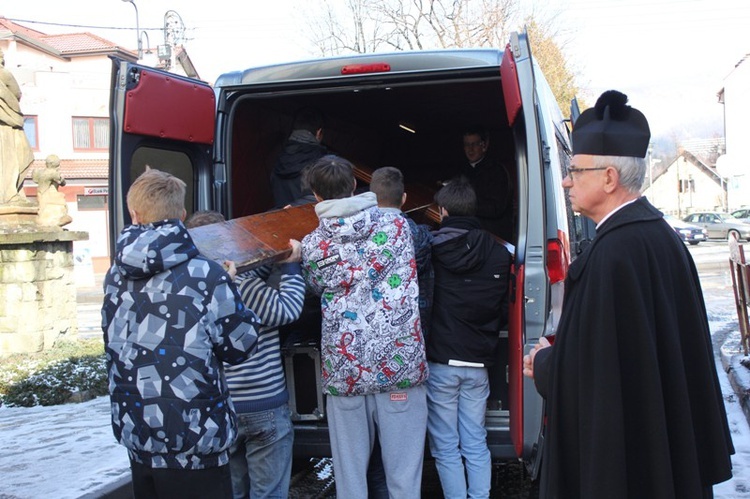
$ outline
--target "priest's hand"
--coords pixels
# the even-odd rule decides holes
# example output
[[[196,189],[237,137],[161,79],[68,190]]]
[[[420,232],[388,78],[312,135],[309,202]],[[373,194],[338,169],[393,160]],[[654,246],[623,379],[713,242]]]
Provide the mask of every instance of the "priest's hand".
[[[529,353],[523,357],[523,374],[528,377],[534,379],[534,370],[533,365],[535,356],[538,351],[544,348],[547,348],[551,346],[550,342],[544,337],[540,337],[538,342]]]

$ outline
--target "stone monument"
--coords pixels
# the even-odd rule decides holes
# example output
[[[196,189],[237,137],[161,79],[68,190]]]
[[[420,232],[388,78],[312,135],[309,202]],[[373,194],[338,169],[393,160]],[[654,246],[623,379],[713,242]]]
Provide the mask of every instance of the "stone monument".
[[[65,181],[60,172],[60,160],[58,156],[51,155],[46,158],[46,167],[43,169],[38,169],[33,172],[32,178],[37,184],[38,215],[36,221],[37,225],[44,227],[50,227],[54,230],[62,230],[61,227],[70,223],[72,219],[67,212],[67,206],[64,194],[58,191],[58,187],[65,185]]]
[[[62,226],[71,222],[63,194],[56,189],[66,183],[59,171],[60,159],[54,156],[47,157],[47,168],[33,173],[33,178],[39,185],[40,206],[26,198],[23,188],[26,172],[33,161],[33,152],[23,129],[23,115],[20,108],[21,91],[17,81],[5,67],[4,55],[0,49],[0,356],[12,353],[35,352],[51,347],[59,338],[77,339],[76,290],[73,277],[73,241],[88,239],[88,233],[63,230]]]

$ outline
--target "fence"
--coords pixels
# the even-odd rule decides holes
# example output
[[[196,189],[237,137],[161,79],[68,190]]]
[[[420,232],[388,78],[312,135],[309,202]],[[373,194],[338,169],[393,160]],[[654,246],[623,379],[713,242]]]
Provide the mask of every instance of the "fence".
[[[745,256],[744,245],[740,243],[735,237],[729,237],[730,267],[736,304],[741,336],[741,344],[745,356],[747,356],[750,342],[750,324],[749,320],[750,300],[750,268]]]

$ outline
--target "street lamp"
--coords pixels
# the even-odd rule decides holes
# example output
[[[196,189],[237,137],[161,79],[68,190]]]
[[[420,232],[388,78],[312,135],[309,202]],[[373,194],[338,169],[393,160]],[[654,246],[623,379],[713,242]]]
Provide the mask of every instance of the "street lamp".
[[[138,60],[142,59],[143,55],[141,33],[139,25],[139,16],[137,7],[134,0],[121,0],[124,2],[132,4],[135,10],[136,16],[136,24],[137,44],[137,48]]]

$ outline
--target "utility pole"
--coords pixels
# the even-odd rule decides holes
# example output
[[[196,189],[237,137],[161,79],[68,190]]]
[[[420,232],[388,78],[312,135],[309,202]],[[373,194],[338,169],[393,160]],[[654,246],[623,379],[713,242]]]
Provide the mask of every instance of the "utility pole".
[[[164,33],[165,45],[159,47],[159,58],[164,64],[166,70],[170,70],[176,66],[176,51],[178,46],[182,46],[185,41],[185,27],[181,17],[175,10],[168,10],[164,16]]]

